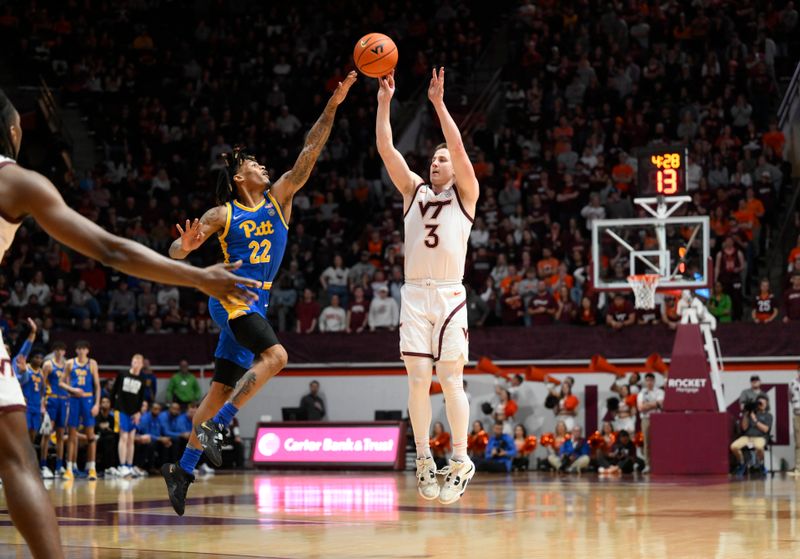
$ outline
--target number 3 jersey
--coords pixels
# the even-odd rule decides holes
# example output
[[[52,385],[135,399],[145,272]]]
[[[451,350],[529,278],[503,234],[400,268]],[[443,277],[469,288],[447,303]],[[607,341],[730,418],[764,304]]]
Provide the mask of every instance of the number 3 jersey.
[[[218,235],[225,263],[242,261],[241,267],[233,273],[247,278],[262,281],[262,288],[259,292],[259,300],[251,305],[235,305],[225,302],[219,302],[228,314],[228,320],[256,311],[264,317],[269,300],[269,291],[280,266],[286,247],[288,235],[288,226],[285,220],[282,208],[269,192],[264,192],[264,199],[252,209],[236,201],[226,203],[227,215],[225,229]]]
[[[436,195],[431,185],[421,184],[416,188],[411,204],[404,215],[405,237],[405,280],[431,280],[453,282],[463,281],[465,263],[470,233],[474,220],[465,209],[456,185]]]

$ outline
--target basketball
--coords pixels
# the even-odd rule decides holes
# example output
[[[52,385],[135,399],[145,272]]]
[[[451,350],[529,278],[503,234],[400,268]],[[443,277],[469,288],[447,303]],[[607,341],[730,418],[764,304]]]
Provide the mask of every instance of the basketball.
[[[396,46],[392,39],[384,34],[376,33],[370,33],[362,37],[356,44],[353,53],[353,60],[358,70],[363,74],[369,77],[379,78],[388,74],[395,68],[398,60],[398,51]]]

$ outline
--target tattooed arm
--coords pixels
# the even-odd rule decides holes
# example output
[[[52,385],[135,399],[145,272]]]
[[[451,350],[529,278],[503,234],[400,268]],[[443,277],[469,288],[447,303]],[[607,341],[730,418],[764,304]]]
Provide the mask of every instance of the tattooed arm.
[[[180,235],[171,245],[169,249],[169,256],[174,259],[184,259],[191,252],[201,246],[210,235],[225,228],[227,217],[227,206],[218,206],[208,210],[200,219],[196,219],[192,222],[187,219],[185,225],[185,229],[179,224],[175,224]]]
[[[351,86],[356,80],[356,73],[352,70],[344,81],[340,83],[327,104],[322,114],[308,133],[303,149],[297,159],[293,168],[285,173],[271,188],[271,193],[281,205],[288,222],[291,209],[291,202],[294,194],[305,185],[318,158],[329,137],[337,108],[344,100]]]

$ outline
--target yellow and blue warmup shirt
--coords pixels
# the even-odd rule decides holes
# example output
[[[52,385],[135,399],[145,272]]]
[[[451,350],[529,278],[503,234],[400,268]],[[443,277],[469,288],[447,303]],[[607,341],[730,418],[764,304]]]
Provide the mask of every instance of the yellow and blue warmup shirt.
[[[209,301],[209,312],[221,330],[215,357],[227,359],[244,368],[250,368],[254,357],[252,353],[238,343],[228,325],[228,321],[248,314],[256,313],[265,317],[272,283],[278,271],[285,252],[288,236],[288,226],[279,203],[266,190],[263,200],[252,209],[236,201],[226,203],[227,215],[225,229],[218,235],[225,263],[242,261],[242,266],[233,273],[243,277],[260,281],[263,287],[257,291],[258,300],[251,304],[231,304],[212,297]]]

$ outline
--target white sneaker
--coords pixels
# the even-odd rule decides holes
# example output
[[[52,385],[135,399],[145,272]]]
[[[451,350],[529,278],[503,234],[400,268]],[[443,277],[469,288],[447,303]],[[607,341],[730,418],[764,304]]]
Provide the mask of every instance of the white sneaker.
[[[41,469],[41,475],[43,479],[52,479],[55,477],[53,472],[47,466],[43,466]]]
[[[120,466],[119,470],[118,468],[118,473],[119,477],[132,477],[133,473],[132,473],[131,469],[126,466]]]
[[[133,470],[133,475],[136,477],[148,477],[149,473],[144,470],[138,467],[139,466],[134,466],[132,470]]]
[[[459,500],[465,491],[468,483],[475,474],[475,468],[474,464],[468,457],[463,461],[456,461],[450,458],[448,466],[438,473],[445,475],[445,479],[439,494],[439,502],[443,504],[451,504]]]
[[[436,466],[432,457],[416,458],[416,475],[418,486],[418,492],[425,500],[433,500],[440,496],[440,487],[436,477]]]
[[[208,475],[213,475],[216,473],[215,469],[211,468],[208,464],[204,463],[199,467],[199,471],[203,474]]]
[[[788,475],[794,477],[800,477],[800,468],[796,468],[787,472]]]
[[[119,475],[119,470],[114,467],[110,467],[105,469],[104,473],[104,477],[109,478],[114,477],[118,477]]]
[[[60,477],[65,473],[66,469],[64,466],[62,466],[57,470],[56,475]]]

